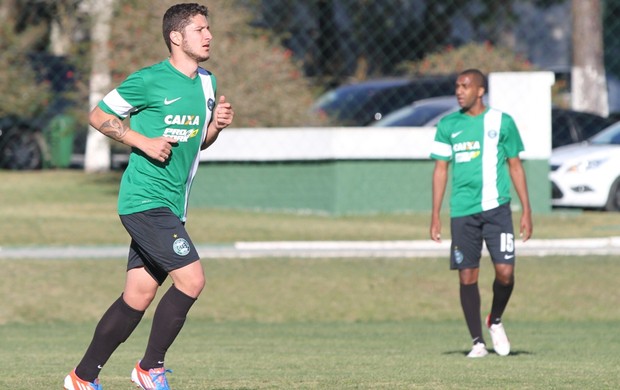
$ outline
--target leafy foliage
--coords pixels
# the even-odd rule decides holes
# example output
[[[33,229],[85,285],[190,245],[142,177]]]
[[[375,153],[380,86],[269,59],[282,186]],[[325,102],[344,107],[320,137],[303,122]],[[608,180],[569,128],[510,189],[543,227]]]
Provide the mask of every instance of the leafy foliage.
[[[266,31],[258,30],[249,26],[250,13],[235,1],[213,0],[208,3],[209,11],[209,21],[213,35],[212,52],[211,58],[203,66],[214,73],[218,81],[218,95],[225,95],[235,109],[234,127],[278,127],[308,124],[310,120],[307,111],[314,98],[311,87],[292,57],[290,51],[286,50]],[[123,1],[113,22],[111,42],[114,48],[111,66],[114,85],[118,84],[130,73],[140,68],[162,60],[169,55],[161,34],[161,19],[166,9],[177,2],[169,0],[154,2],[143,0]]]
[[[31,116],[40,113],[50,98],[50,83],[39,83],[26,54],[30,51],[45,31],[42,26],[32,26],[18,34],[13,18],[9,16],[5,18],[0,17],[0,62],[0,69],[4,69],[0,74],[0,85],[5,93],[0,101],[0,116],[15,115]]]
[[[491,43],[487,42],[483,44],[472,43],[456,48],[449,46],[437,52],[428,55],[420,61],[409,62],[405,62],[400,65],[400,69],[406,73],[419,74],[451,74],[458,73],[469,68],[477,68],[485,73],[503,71],[530,71],[534,70],[534,66],[525,59],[515,54],[511,51],[505,48],[493,46]]]
[[[326,88],[352,80],[360,80],[398,74],[398,64],[402,61],[417,61],[447,45],[458,46],[471,41],[482,42],[487,40],[496,45],[511,46],[515,29],[521,17],[517,5],[530,4],[542,10],[566,0],[513,0],[507,1],[485,0],[423,0],[413,1],[391,0],[374,1],[368,0],[244,0],[255,7],[255,23],[265,26],[281,37],[284,45],[292,50],[303,63],[305,73]]]
[[[224,95],[234,104],[236,115],[233,127],[276,127],[310,124],[311,120],[307,111],[314,98],[311,86],[290,53],[269,32],[250,27],[251,14],[237,1],[213,0],[208,3],[211,27],[214,37],[212,58],[203,65],[217,76],[218,84],[218,95]],[[77,0],[42,2],[35,1],[22,3],[6,0],[0,7],[0,48],[3,54],[0,58],[0,65],[4,70],[0,75],[0,88],[8,92],[0,103],[0,115],[17,114],[26,117],[34,117],[42,111],[52,97],[49,82],[39,82],[26,55],[30,51],[50,51],[50,27],[53,22],[74,29],[68,33],[73,44],[65,53],[78,72],[72,96],[76,104],[73,114],[85,127],[85,115],[87,111],[89,67],[91,59],[88,44],[88,21],[80,11]],[[152,2],[148,0],[117,1],[116,14],[112,22],[110,44],[113,50],[109,60],[113,78],[110,88],[114,87],[133,71],[160,61],[169,56],[161,34],[161,19],[166,9],[178,1],[166,0]],[[62,21],[79,21],[70,26]]]

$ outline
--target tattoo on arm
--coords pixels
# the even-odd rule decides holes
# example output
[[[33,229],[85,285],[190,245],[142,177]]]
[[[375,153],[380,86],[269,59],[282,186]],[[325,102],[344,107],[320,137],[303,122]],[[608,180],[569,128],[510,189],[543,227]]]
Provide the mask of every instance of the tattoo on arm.
[[[103,134],[117,141],[122,142],[122,139],[130,128],[124,126],[121,120],[114,118],[116,119],[111,119],[103,122],[99,129]]]

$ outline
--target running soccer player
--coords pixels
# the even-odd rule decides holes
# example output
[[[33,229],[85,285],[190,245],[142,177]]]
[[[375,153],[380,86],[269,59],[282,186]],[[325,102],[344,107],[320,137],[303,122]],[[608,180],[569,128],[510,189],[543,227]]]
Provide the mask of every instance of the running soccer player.
[[[473,341],[473,346],[467,357],[485,357],[488,353],[482,333],[480,299],[478,284],[479,270],[483,240],[488,248],[495,270],[492,306],[486,322],[496,353],[504,357],[510,353],[510,343],[506,335],[501,319],[513,291],[515,259],[514,235],[510,202],[510,179],[513,184],[522,206],[520,233],[524,242],[532,235],[532,219],[525,174],[519,155],[524,149],[518,130],[512,118],[507,114],[484,105],[483,97],[487,89],[486,77],[478,69],[468,69],[459,74],[456,83],[456,97],[461,110],[445,117],[439,122],[431,154],[435,162],[432,185],[432,213],[430,229],[431,240],[441,242],[440,211],[446,187],[449,165],[452,165],[452,186],[450,202],[451,230],[452,237],[450,259],[450,269],[458,270],[460,286],[460,300],[466,323]]]
[[[109,307],[96,326],[93,338],[81,361],[65,378],[64,388],[68,390],[103,389],[98,377],[101,370],[118,346],[130,336],[154,298],[159,287],[170,274],[173,283],[162,297],[155,311],[151,331],[144,355],[134,366],[130,378],[140,388],[146,390],[169,390],[164,363],[166,352],[181,330],[188,312],[205,285],[204,273],[197,251],[184,226],[190,188],[199,163],[199,152],[214,142],[222,130],[231,124],[234,114],[230,104],[222,95],[216,105],[216,84],[214,76],[198,64],[209,59],[212,36],[209,28],[207,7],[193,3],[174,5],[167,10],[163,18],[163,36],[170,53],[168,59],[134,73],[106,96],[90,114],[90,124],[107,136],[132,147],[128,166],[123,175],[119,191],[118,210],[122,223],[131,237],[125,285],[122,295]],[[128,115],[131,119],[129,128],[122,122]]]

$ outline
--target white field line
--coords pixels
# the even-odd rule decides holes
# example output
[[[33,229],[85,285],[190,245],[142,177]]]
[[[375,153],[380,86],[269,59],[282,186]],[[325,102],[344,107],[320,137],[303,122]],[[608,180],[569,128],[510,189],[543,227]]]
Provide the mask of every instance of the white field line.
[[[261,242],[238,242],[231,245],[196,245],[201,258],[254,258],[265,257],[352,258],[356,257],[391,258],[444,257],[449,256],[450,244],[448,240],[438,243],[428,240],[417,240],[407,241],[283,241]],[[518,240],[515,244],[517,255],[528,256],[543,256],[558,255],[575,256],[620,254],[620,237],[609,237],[607,238],[577,239],[533,239],[524,243]],[[129,249],[125,246],[68,246],[66,247],[0,247],[0,258],[24,259],[29,258],[46,259],[69,258],[125,258]]]

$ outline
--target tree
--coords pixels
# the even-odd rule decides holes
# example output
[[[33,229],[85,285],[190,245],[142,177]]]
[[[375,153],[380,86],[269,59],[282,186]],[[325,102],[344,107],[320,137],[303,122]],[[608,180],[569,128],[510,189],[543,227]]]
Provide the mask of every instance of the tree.
[[[20,28],[19,22],[21,10],[16,1],[10,0],[0,1],[0,54],[0,69],[0,86],[3,97],[0,101],[0,116],[11,115],[20,115],[26,117],[35,117],[41,113],[50,98],[50,84],[39,82],[33,69],[28,56],[45,36],[46,26],[42,24],[32,24]]]
[[[224,95],[235,105],[235,116],[234,127],[281,127],[307,125],[314,119],[307,114],[314,98],[311,87],[290,51],[282,47],[281,42],[268,31],[250,25],[252,15],[239,0],[208,0],[210,29],[213,33],[210,59],[202,65],[217,77],[218,95]],[[170,55],[162,39],[161,22],[167,8],[179,1],[172,0],[125,0],[119,3],[113,20],[110,41],[114,51],[109,60],[113,87],[118,86],[131,72],[160,61]],[[123,146],[114,142],[112,148],[118,148]]]
[[[417,61],[447,46],[458,46],[472,42],[489,42],[494,46],[514,50],[515,42],[514,28],[519,20],[517,5],[527,3],[544,9],[567,0],[379,0],[245,0],[253,4],[260,3],[255,12],[256,22],[267,27],[283,38],[283,42],[303,63],[307,76],[329,88],[354,78],[358,80],[374,77],[398,74],[399,63]],[[466,34],[460,34],[462,28]]]
[[[54,0],[51,5],[53,9],[50,25],[50,52],[55,55],[60,56],[66,56],[70,54],[74,41],[73,36],[79,28],[79,18],[75,16],[82,0]]]
[[[408,62],[403,62],[399,65],[398,69],[406,74],[457,74],[469,68],[476,68],[485,73],[496,72],[521,71],[532,71],[536,69],[529,61],[504,47],[495,47],[489,41],[482,44],[470,43],[456,48],[450,47],[438,52],[430,54],[418,61]]]
[[[110,53],[109,52],[109,40],[111,32],[111,25],[115,0],[91,0],[89,6],[92,18],[91,31],[91,39],[92,69],[90,79],[90,93],[89,102],[92,109],[104,96],[110,90],[111,78],[109,64]],[[85,156],[84,168],[87,172],[108,171],[111,167],[111,151],[108,139],[101,133],[90,126],[88,133]]]
[[[608,97],[606,83],[603,46],[602,9],[600,0],[572,0],[572,19],[573,65],[571,75],[571,99],[572,109],[591,112],[604,116],[609,115]]]

